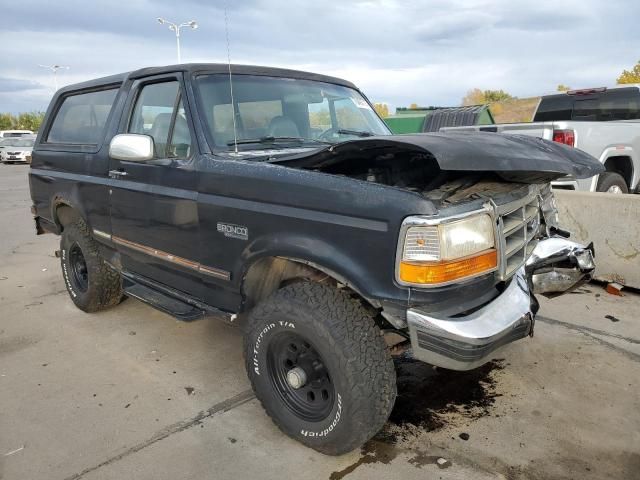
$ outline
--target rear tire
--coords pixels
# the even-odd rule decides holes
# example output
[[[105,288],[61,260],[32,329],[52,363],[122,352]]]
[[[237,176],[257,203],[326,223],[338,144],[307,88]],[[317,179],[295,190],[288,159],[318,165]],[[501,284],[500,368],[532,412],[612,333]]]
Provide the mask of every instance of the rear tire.
[[[247,372],[255,393],[266,412],[283,432],[302,443],[324,454],[339,455],[358,448],[380,430],[388,418],[396,398],[396,379],[394,365],[380,331],[372,317],[360,303],[341,290],[311,282],[299,282],[283,288],[256,306],[249,315],[244,347]]]
[[[605,172],[600,174],[598,179],[597,190],[599,192],[615,193],[620,194],[625,194],[629,193],[627,184],[623,177],[619,174],[615,172]]]
[[[67,290],[74,304],[80,309],[86,312],[95,312],[119,304],[123,296],[121,275],[106,264],[100,254],[97,242],[93,239],[85,222],[80,219],[64,227],[60,244],[61,253],[60,257],[63,276]]]

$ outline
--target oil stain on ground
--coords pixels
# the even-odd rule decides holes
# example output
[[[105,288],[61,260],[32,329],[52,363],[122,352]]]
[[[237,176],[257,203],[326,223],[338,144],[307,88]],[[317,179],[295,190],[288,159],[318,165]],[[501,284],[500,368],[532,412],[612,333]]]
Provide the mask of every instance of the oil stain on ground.
[[[445,469],[452,464],[440,457],[402,448],[401,443],[416,437],[421,432],[435,431],[450,425],[469,421],[490,415],[492,406],[501,394],[497,393],[495,374],[504,368],[502,360],[495,360],[471,371],[459,372],[441,369],[416,361],[407,356],[395,358],[398,393],[394,408],[386,425],[376,436],[362,447],[361,456],[358,461],[342,470],[334,472],[330,475],[330,480],[341,480],[362,465],[375,463],[388,464],[401,453],[410,454],[409,463],[419,468],[428,464],[434,464]]]
[[[427,431],[437,430],[447,425],[449,414],[458,414],[466,419],[474,419],[489,415],[496,398],[501,396],[496,390],[495,372],[503,369],[503,361],[495,360],[471,371],[460,372],[436,368],[418,361],[404,357],[396,360],[398,395],[392,412],[389,419],[389,424],[401,427],[411,425]]]

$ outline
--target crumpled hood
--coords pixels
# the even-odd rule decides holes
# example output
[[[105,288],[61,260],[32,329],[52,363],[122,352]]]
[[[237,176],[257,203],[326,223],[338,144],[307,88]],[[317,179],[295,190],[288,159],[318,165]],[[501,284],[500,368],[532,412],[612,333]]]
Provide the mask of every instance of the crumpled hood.
[[[420,152],[433,155],[441,170],[454,171],[481,171],[505,173],[544,173],[556,178],[568,175],[578,178],[588,178],[604,171],[603,165],[592,156],[580,150],[564,145],[534,137],[486,132],[447,132],[418,134],[368,137],[344,142],[316,152],[311,155],[297,155],[284,161],[305,167],[316,167],[331,163],[336,156],[362,155],[368,150],[393,153],[400,150]]]

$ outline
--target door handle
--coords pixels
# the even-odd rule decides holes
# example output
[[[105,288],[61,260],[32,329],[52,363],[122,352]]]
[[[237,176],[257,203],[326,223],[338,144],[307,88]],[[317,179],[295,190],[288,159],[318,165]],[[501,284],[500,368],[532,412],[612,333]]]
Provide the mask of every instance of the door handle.
[[[115,178],[113,179],[120,178],[127,176],[128,174],[126,171],[122,170],[111,170],[108,172],[109,178]]]

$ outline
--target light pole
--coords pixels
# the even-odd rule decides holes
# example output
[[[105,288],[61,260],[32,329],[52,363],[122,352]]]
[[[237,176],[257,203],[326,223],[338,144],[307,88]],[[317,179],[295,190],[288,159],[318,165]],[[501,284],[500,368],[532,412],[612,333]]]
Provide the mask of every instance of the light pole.
[[[159,17],[157,20],[160,24],[164,25],[164,24],[168,25],[169,30],[174,31],[176,36],[177,54],[178,63],[181,63],[180,38],[180,29],[184,27],[188,27],[194,30],[198,28],[197,22],[193,20],[188,22],[184,22],[180,24],[178,24],[171,22]]]
[[[58,90],[57,73],[58,70],[63,69],[67,70],[71,67],[55,64],[53,65],[38,65],[39,67],[48,69],[52,71],[53,73],[54,79],[55,91],[57,91]]]

